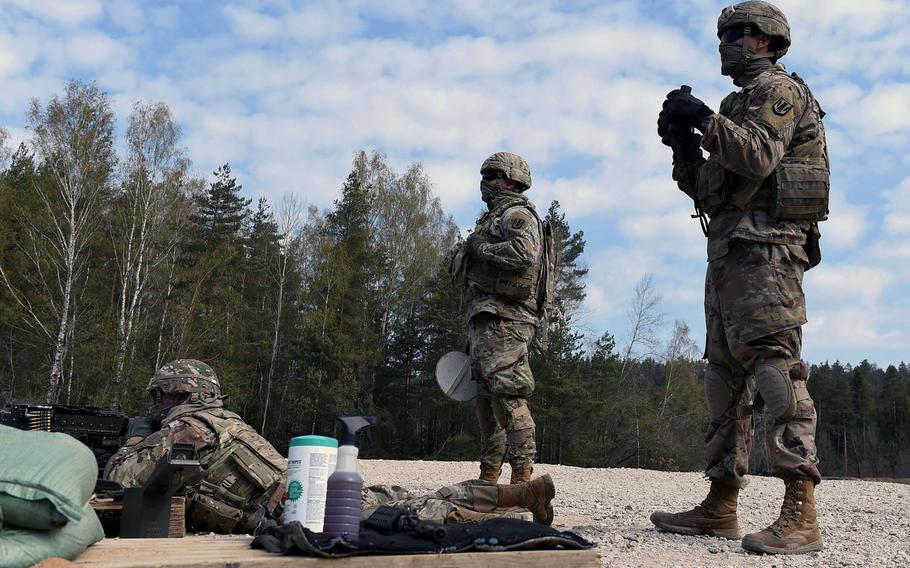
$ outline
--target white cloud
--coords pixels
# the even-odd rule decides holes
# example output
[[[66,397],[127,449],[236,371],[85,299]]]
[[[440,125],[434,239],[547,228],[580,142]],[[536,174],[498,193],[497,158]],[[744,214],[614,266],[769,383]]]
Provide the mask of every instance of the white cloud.
[[[13,0],[13,4],[37,17],[53,21],[66,26],[74,26],[93,21],[100,17],[103,11],[101,2],[97,0],[42,0],[38,1],[26,0]]]
[[[827,305],[838,306],[847,303],[853,306],[858,306],[875,308],[887,288],[894,280],[893,276],[885,269],[870,265],[823,263],[809,272],[805,279],[806,294],[815,302],[820,302]]]
[[[112,24],[130,33],[136,33],[141,31],[143,27],[145,16],[141,5],[134,0],[119,0],[116,2],[107,4],[105,7]]]

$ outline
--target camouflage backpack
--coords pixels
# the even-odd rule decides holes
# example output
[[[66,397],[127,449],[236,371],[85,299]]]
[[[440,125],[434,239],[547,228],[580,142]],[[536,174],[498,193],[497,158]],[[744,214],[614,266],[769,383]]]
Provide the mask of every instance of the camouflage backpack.
[[[270,443],[234,413],[223,409],[210,409],[188,415],[184,419],[195,419],[203,422],[218,435],[218,447],[207,455],[200,456],[205,468],[205,478],[187,494],[189,500],[187,510],[189,523],[197,530],[208,530],[223,533],[246,532],[257,526],[263,504],[271,511],[275,508],[283,491],[283,483],[286,472],[286,461]]]
[[[551,312],[555,298],[555,288],[558,271],[558,251],[552,227],[547,219],[540,217],[534,212],[541,224],[543,239],[543,252],[541,272],[539,279],[537,296],[538,300],[538,314],[540,318],[540,324],[533,343],[533,348],[541,354],[547,353],[548,345],[548,331]]]

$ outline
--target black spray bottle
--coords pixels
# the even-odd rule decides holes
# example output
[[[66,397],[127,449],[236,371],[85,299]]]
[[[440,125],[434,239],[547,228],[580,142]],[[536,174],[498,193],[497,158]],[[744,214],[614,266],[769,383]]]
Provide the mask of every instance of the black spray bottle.
[[[351,542],[357,542],[359,535],[363,478],[358,469],[357,460],[359,451],[357,443],[359,433],[363,432],[369,444],[372,444],[371,428],[376,422],[375,417],[353,416],[337,417],[337,426],[341,432],[338,438],[339,444],[336,467],[328,480],[323,531],[323,538],[342,537]]]

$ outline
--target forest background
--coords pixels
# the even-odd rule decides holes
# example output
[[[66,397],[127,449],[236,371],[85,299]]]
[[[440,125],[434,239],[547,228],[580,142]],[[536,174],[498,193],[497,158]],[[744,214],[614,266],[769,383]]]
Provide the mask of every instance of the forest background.
[[[133,416],[147,411],[146,383],[156,368],[173,358],[198,358],[215,367],[233,408],[283,451],[290,436],[312,433],[332,435],[335,415],[372,413],[381,419],[374,444],[363,455],[379,458],[477,459],[479,440],[473,405],[444,399],[432,373],[439,356],[466,344],[462,304],[447,275],[447,262],[460,237],[458,228],[434,195],[432,183],[418,162],[396,172],[380,152],[356,151],[333,206],[322,211],[289,193],[276,204],[244,198],[228,163],[206,178],[195,175],[178,126],[166,104],[136,102],[127,120],[123,140],[115,139],[115,119],[109,96],[95,84],[73,81],[49,101],[34,100],[27,113],[29,142],[13,149],[3,145],[0,185],[0,399],[120,406]],[[576,327],[585,296],[584,234],[572,229],[558,202],[537,205],[554,227],[560,258],[549,354],[532,360],[537,387],[532,402],[540,462],[584,466],[697,470],[702,467],[701,438],[708,422],[699,377],[701,355],[685,321],[664,321],[660,292],[646,274],[628,300],[627,329],[591,338]],[[823,473],[830,476],[910,477],[910,367],[904,363],[883,368],[866,362],[813,362],[809,389],[819,411],[818,444]],[[759,413],[752,471],[766,474],[770,463],[763,439],[766,418]]]

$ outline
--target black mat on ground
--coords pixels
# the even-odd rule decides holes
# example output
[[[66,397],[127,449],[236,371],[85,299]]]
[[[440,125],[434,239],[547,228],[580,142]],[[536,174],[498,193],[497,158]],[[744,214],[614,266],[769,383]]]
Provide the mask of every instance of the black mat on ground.
[[[332,558],[360,555],[440,553],[559,549],[586,549],[595,546],[571,531],[558,531],[547,526],[518,519],[504,518],[490,520],[475,524],[458,523],[438,525],[445,528],[445,538],[436,540],[409,531],[387,534],[362,525],[358,541],[355,545],[341,538],[323,539],[321,534],[310,531],[297,522],[284,525],[271,520],[263,522],[258,529],[251,546],[274,553]]]

